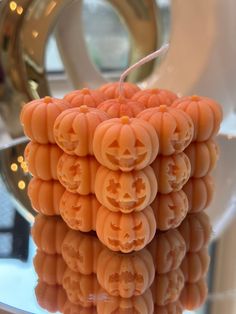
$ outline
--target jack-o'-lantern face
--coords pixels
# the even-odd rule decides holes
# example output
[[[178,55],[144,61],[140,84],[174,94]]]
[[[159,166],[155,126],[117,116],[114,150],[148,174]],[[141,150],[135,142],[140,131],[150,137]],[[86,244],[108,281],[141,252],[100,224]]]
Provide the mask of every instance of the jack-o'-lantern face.
[[[176,152],[180,152],[182,151],[188,146],[192,139],[193,135],[193,124],[191,120],[187,117],[186,116],[186,121],[183,122],[182,125],[180,121],[177,122],[180,124],[177,124],[172,135],[171,136],[170,143],[175,151]]]
[[[76,192],[79,188],[81,183],[82,173],[82,168],[78,159],[77,161],[77,157],[73,156],[69,156],[65,154],[59,159],[57,170],[58,168],[58,176],[59,180],[63,186],[65,186],[68,191],[72,192]]]
[[[150,187],[149,186],[150,184],[145,177],[141,175],[135,177],[137,178],[132,178],[132,176],[128,174],[123,174],[125,175],[121,175],[119,179],[115,177],[109,179],[108,182],[105,182],[106,188],[106,195],[107,201],[109,205],[124,212],[128,213],[134,210],[134,209],[138,210],[146,207],[147,203],[147,199],[146,195],[149,194]]]
[[[106,207],[102,206],[98,210],[96,224],[96,230],[98,237],[102,243],[104,243],[107,247],[113,251],[120,251],[124,253],[141,250],[145,245],[151,241],[156,231],[156,226],[155,217],[152,208],[148,207],[143,210],[139,212],[134,212],[131,214],[126,214],[119,212],[113,212],[109,210]]]
[[[63,154],[58,163],[57,170],[58,178],[61,184],[70,192],[74,193],[78,193],[82,195],[86,195],[94,192],[94,184],[96,172],[99,165],[95,158],[91,157],[82,157],[72,156],[65,154]]]
[[[118,226],[116,223],[112,222],[108,225],[109,230],[110,230],[108,238],[108,242],[110,246],[116,248],[120,248],[122,252],[129,252],[143,246],[145,242],[145,232],[144,223],[140,220],[132,226],[130,226],[129,230],[122,230],[122,226]]]
[[[60,213],[62,217],[69,227],[74,230],[78,230],[86,232],[91,231],[93,226],[93,210],[92,205],[93,207],[92,201],[95,199],[88,196],[84,196],[66,191],[63,195],[60,202]]]
[[[100,285],[112,296],[119,296],[125,298],[132,298],[130,297],[141,295],[149,288],[153,281],[155,276],[155,269],[154,265],[153,260],[149,252],[145,249],[141,250],[141,251],[129,254],[118,253],[104,248],[100,254],[99,254],[97,266],[97,278]],[[106,272],[104,274],[104,268],[106,268]]]
[[[119,169],[123,171],[129,171],[133,169],[139,165],[140,167],[147,158],[148,153],[147,144],[146,145],[143,138],[139,139],[132,137],[128,137],[125,142],[121,143],[118,139],[114,139],[111,143],[107,143],[105,150],[107,159],[107,163],[108,162]]]
[[[142,289],[144,282],[144,278],[142,274],[135,273],[134,271],[129,271],[128,269],[123,271],[113,273],[109,275],[109,279],[108,279],[110,286],[110,291],[109,291],[111,295],[117,296],[119,295],[123,297],[131,297],[134,295],[139,295],[142,293]]]
[[[96,276],[95,274],[88,275],[84,275],[77,272],[74,272],[69,269],[67,269],[64,275],[63,280],[63,287],[65,290],[68,297],[68,298],[72,303],[81,305],[87,307],[93,306],[96,299],[97,298],[91,299],[90,296],[92,295],[96,295],[100,286],[99,285],[97,281]]]
[[[64,275],[63,282],[63,287],[66,291],[68,298],[71,302],[78,304],[82,304],[81,300],[83,296],[83,293],[80,286],[81,284],[79,275],[77,276],[73,275],[76,274],[68,269],[67,270]]]
[[[123,116],[120,118],[116,118],[105,121],[98,126],[94,133],[93,150],[97,160],[103,165],[108,168],[115,171],[120,170],[126,172],[143,169],[155,159],[157,155],[159,147],[159,141],[155,129],[148,122],[134,118],[130,118],[127,116]]]
[[[69,244],[70,243],[64,243],[62,247],[62,252],[63,258],[70,269],[77,271],[83,267],[84,260],[84,256],[81,253],[79,249],[79,248]],[[81,266],[82,264],[82,267]]]
[[[116,212],[130,213],[134,211],[141,211],[151,203],[154,199],[156,195],[157,191],[157,181],[153,169],[149,166],[144,169],[137,171],[128,172],[114,171],[108,169],[102,166],[100,166],[96,174],[95,185],[95,193],[97,198],[100,203],[106,207],[111,211]]]
[[[130,252],[134,250],[138,250],[144,246],[147,241],[147,230],[149,229],[147,221],[141,217],[140,212],[134,214],[136,215],[132,221],[127,215],[123,214],[121,222],[120,222],[114,214],[114,219],[110,220],[106,220],[107,240],[109,247],[114,249],[115,251],[119,250],[123,252]]]
[[[80,142],[77,133],[76,135],[72,126],[70,126],[70,128],[63,133],[59,133],[58,129],[59,127],[59,125],[55,125],[54,130],[55,133],[57,134],[58,131],[57,141],[58,145],[59,145],[65,149],[68,154],[74,154],[75,149],[80,145]]]

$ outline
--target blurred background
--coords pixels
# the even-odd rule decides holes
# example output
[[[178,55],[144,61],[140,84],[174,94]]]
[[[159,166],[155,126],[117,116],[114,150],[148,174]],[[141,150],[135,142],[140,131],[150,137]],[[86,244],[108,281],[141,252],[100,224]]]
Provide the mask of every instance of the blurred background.
[[[59,98],[71,90],[86,86],[95,88],[107,81],[115,81],[127,67],[158,48],[166,42],[171,42],[167,55],[142,67],[130,75],[127,80],[136,83],[145,88],[158,87],[170,89],[181,95],[198,94],[214,98],[223,105],[224,115],[219,142],[222,154],[215,177],[216,181],[216,198],[208,212],[213,220],[212,263],[209,278],[210,295],[209,301],[199,313],[226,314],[236,313],[236,255],[233,243],[236,234],[235,221],[236,201],[235,197],[236,181],[235,163],[236,155],[236,122],[235,117],[236,105],[236,71],[235,66],[236,45],[233,40],[236,27],[235,11],[236,7],[234,0],[199,0],[194,2],[186,0],[108,0],[86,0],[82,1],[48,0],[0,0],[0,173],[1,177],[0,210],[0,302],[35,313],[42,313],[36,306],[35,300],[30,303],[28,296],[31,295],[33,300],[32,286],[35,279],[31,266],[34,249],[29,236],[29,229],[33,219],[33,214],[26,196],[28,176],[23,156],[23,152],[26,140],[19,122],[19,111],[27,101],[50,94]],[[16,288],[13,301],[11,291],[16,280],[20,283]]]

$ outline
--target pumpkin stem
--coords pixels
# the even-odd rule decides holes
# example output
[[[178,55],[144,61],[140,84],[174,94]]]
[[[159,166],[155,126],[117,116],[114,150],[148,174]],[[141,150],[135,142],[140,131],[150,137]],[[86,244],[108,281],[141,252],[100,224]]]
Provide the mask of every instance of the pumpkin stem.
[[[165,44],[161,47],[161,48],[154,52],[148,55],[134,64],[132,65],[121,74],[119,82],[119,94],[122,96],[124,92],[123,84],[125,79],[130,72],[140,66],[156,58],[167,51],[169,47],[169,43]]]
[[[166,112],[167,110],[167,106],[163,104],[159,106],[159,110],[162,112]]]
[[[198,101],[200,99],[199,96],[195,95],[192,95],[191,98],[192,101]]]
[[[122,116],[120,119],[123,125],[124,124],[128,124],[130,121],[129,117],[127,116]]]
[[[79,111],[82,113],[87,113],[88,111],[88,107],[85,105],[83,105],[79,107]]]
[[[88,88],[84,88],[80,91],[85,95],[86,95],[90,94],[90,90]]]
[[[44,101],[47,105],[48,104],[52,102],[52,98],[50,96],[46,96],[45,98],[44,96]]]

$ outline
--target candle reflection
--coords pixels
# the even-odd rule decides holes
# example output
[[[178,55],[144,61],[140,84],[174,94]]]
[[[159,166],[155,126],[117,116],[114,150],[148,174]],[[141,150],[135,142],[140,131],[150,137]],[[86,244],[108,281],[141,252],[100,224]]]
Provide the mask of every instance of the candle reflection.
[[[181,224],[180,228],[158,233],[147,247],[138,252],[127,253],[113,252],[102,244],[94,233],[85,233],[69,229],[65,222],[58,216],[46,216],[39,214],[32,229],[32,235],[38,249],[34,259],[34,264],[38,279],[38,283],[35,289],[35,293],[40,306],[50,312],[58,311],[62,313],[77,313],[84,312],[101,314],[108,313],[127,313],[131,314],[172,313],[180,314],[186,309],[194,310],[204,303],[207,295],[206,274],[209,262],[209,257],[207,251],[207,242],[203,243],[202,248],[195,253],[186,253],[186,243],[189,250],[193,235],[187,233],[181,236],[184,226],[188,223],[189,217]],[[206,267],[194,268],[194,275],[191,270],[196,264],[193,260],[200,259],[206,262]],[[202,228],[209,230],[209,220]],[[199,289],[199,296],[192,292]],[[197,218],[200,214],[194,214]],[[191,240],[186,238],[190,236]]]

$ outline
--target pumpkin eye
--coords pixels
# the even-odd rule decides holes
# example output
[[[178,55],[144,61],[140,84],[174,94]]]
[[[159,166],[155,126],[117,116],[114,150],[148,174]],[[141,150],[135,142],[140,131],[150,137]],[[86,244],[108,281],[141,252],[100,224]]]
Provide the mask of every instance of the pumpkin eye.
[[[115,179],[111,179],[110,181],[109,179],[109,186],[108,184],[107,191],[108,191],[115,194],[115,192],[116,194],[118,190],[121,186],[120,183],[117,183],[113,180]]]
[[[139,224],[134,227],[133,226],[133,230],[137,230],[136,231],[141,229],[142,225],[142,222],[139,223]]]
[[[111,223],[111,228],[116,231],[119,231],[120,229],[120,227],[119,227],[113,223]]]
[[[135,146],[136,147],[144,147],[144,145],[140,140],[136,139]]]
[[[117,140],[113,141],[109,146],[109,148],[118,148],[119,146],[119,144]]]
[[[143,190],[145,189],[145,184],[141,178],[138,178],[132,185],[135,189],[137,193],[139,193]]]

